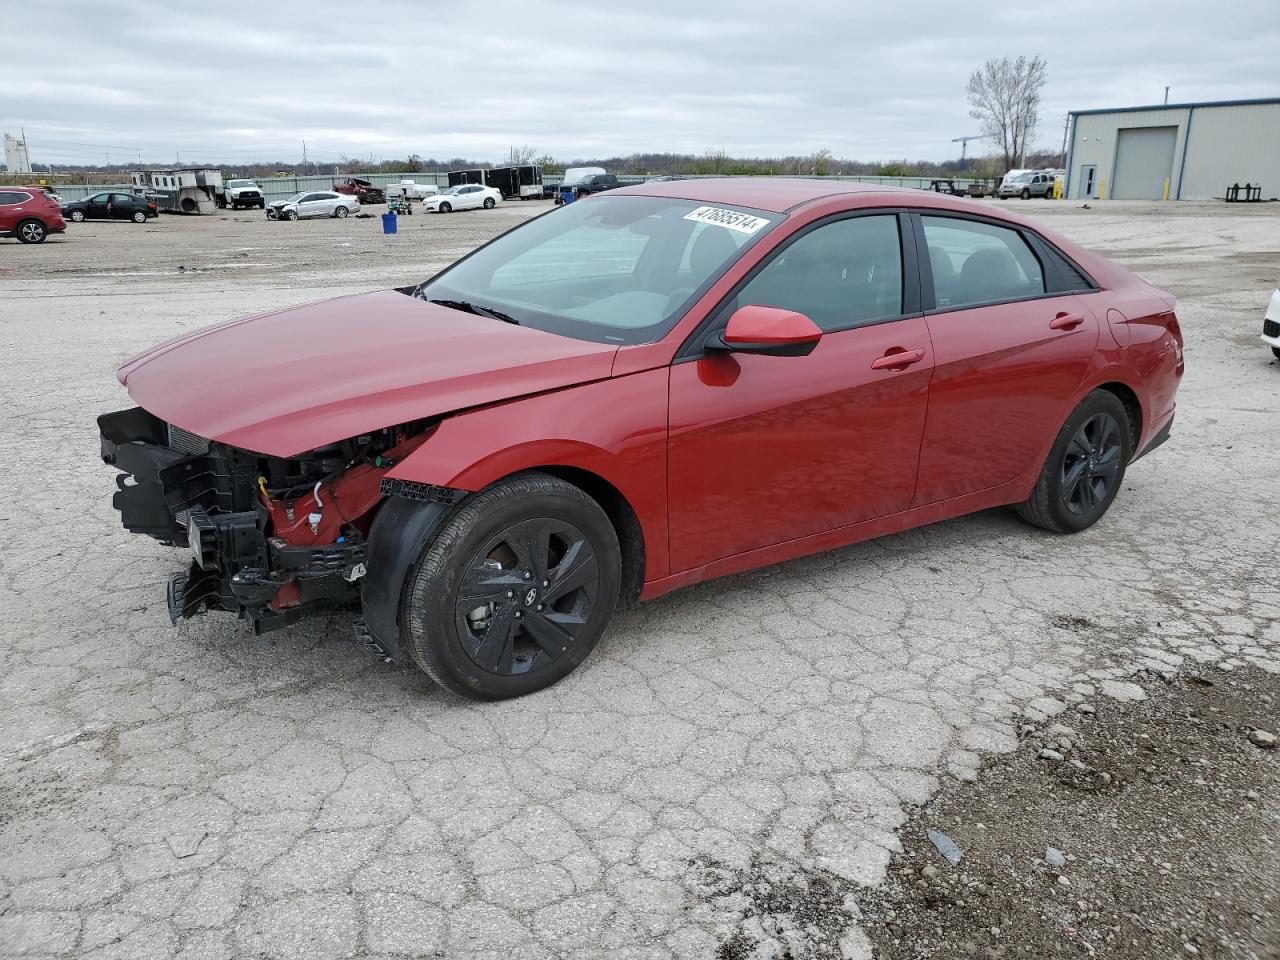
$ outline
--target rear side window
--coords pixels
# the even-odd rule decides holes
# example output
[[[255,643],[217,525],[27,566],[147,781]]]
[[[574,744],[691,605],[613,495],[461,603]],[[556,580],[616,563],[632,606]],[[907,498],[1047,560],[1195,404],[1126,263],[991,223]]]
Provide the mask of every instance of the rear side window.
[[[1055,248],[1042,239],[1039,245],[1042,258],[1046,261],[1046,272],[1048,276],[1047,288],[1052,292],[1059,293],[1093,290],[1095,286],[1077,267]]]
[[[1046,290],[1043,269],[1035,254],[1017,231],[984,222],[942,217],[921,216],[928,250],[937,309],[942,310],[1042,296]]]
[[[0,192],[0,205],[15,205],[23,203],[31,199],[30,195],[24,193],[14,192]]]
[[[855,217],[828,223],[805,234],[785,248],[743,288],[736,299],[736,305],[764,305],[796,311],[807,316],[824,331],[836,331],[902,314],[902,272],[901,245],[896,214]]]

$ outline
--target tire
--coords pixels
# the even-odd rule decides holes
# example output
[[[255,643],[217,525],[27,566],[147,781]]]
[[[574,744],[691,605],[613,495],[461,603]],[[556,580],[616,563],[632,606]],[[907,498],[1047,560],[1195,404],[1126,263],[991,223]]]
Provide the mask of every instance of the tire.
[[[334,217],[339,219],[346,218],[349,214],[349,209],[345,206],[340,206],[335,209]]]
[[[39,220],[29,219],[18,223],[15,228],[14,235],[21,243],[30,244],[37,244],[42,243],[46,240],[48,233],[46,225]]]
[[[1028,200],[1031,198],[1031,194],[1029,188],[1023,188],[1020,194],[1020,198],[1024,200]]]
[[[1078,405],[1060,430],[1029,499],[1016,507],[1018,514],[1029,523],[1057,533],[1075,533],[1092,526],[1106,513],[1123,483],[1126,467],[1133,455],[1133,428],[1124,405],[1114,394],[1104,390],[1094,390]]]
[[[140,224],[145,224],[147,220],[147,216],[145,211],[138,210],[133,212],[130,219],[135,223]]]
[[[1280,360],[1280,347],[1271,346],[1272,352],[1276,359]]]
[[[297,221],[299,218],[299,213],[295,210],[290,210],[285,215],[286,219],[293,221]]]
[[[451,203],[446,202],[442,202],[439,206],[439,213],[448,213],[452,211]]]
[[[80,223],[85,221],[86,215],[83,210],[78,209],[70,212],[69,217],[73,222]]]
[[[449,517],[415,563],[406,580],[400,611],[402,634],[413,662],[443,687],[460,695],[489,700],[521,696],[548,687],[574,670],[595,647],[617,604],[621,578],[620,552],[615,531],[601,507],[581,489],[544,473],[530,472],[504,480],[466,501]],[[498,630],[500,640],[488,641],[492,630]]]
[[[495,206],[495,200],[491,197],[484,199],[483,206],[486,209],[493,209]]]

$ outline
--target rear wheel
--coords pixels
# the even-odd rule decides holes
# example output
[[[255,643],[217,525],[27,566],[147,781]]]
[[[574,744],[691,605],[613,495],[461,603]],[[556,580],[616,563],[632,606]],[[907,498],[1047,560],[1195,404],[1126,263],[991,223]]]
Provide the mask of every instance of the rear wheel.
[[[82,210],[78,209],[70,212],[69,217],[72,221],[78,223],[83,222],[86,218],[86,213]]]
[[[346,218],[349,214],[348,207],[339,205],[336,209],[334,216],[337,218]]]
[[[491,197],[484,199],[483,205],[485,209],[493,209],[495,206],[495,200]]]
[[[146,222],[147,218],[145,211],[138,210],[131,213],[131,219],[134,223],[143,224]]]
[[[1272,348],[1273,355],[1278,359],[1280,359],[1280,347],[1273,346]]]
[[[24,220],[19,223],[15,232],[17,239],[23,243],[33,244],[44,243],[48,233],[46,226],[42,222],[35,220]]]
[[[1126,466],[1133,454],[1131,428],[1125,407],[1113,393],[1096,389],[1082,401],[1060,430],[1030,498],[1017,507],[1018,514],[1028,522],[1059,533],[1079,532],[1092,525],[1104,515],[1118,492],[1124,477]]]
[[[615,531],[601,507],[579,488],[544,473],[527,473],[499,483],[472,498],[451,517],[421,555],[407,579],[401,612],[403,630],[413,661],[441,685],[454,692],[479,699],[500,699],[527,694],[554,684],[576,668],[596,645],[616,606],[621,576],[620,552]]]

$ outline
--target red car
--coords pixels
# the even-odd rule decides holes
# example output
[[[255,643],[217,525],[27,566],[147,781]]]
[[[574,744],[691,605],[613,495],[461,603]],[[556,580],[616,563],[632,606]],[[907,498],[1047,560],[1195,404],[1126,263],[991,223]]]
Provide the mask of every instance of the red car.
[[[0,187],[0,237],[14,237],[23,243],[43,243],[50,233],[63,233],[67,227],[58,204],[40,188],[26,187]]]
[[[611,191],[547,213],[494,240],[420,285],[289,308],[187,334],[128,360],[117,373],[139,407],[99,417],[104,459],[124,472],[114,499],[127,528],[190,550],[190,570],[171,579],[168,604],[174,620],[210,609],[237,613],[261,633],[334,602],[359,605],[358,633],[379,658],[411,660],[450,690],[485,699],[522,695],[561,679],[588,656],[617,606],[709,579],[1004,504],[1032,523],[1062,533],[1085,530],[1108,510],[1129,465],[1168,438],[1184,354],[1172,296],[1023,218],[961,197],[812,180],[714,179],[657,183]]]

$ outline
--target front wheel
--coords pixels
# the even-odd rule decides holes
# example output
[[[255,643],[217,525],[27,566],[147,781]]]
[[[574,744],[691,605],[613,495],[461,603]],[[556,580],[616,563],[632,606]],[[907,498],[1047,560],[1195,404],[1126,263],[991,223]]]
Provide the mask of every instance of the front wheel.
[[[73,211],[69,214],[69,218],[74,222],[80,223],[85,221],[86,215],[84,211],[78,209]]]
[[[1030,189],[1024,187],[1020,194],[1020,198],[1024,200],[1029,200],[1031,197]]]
[[[1133,438],[1126,408],[1115,395],[1106,390],[1095,390],[1081,402],[1060,430],[1030,498],[1016,508],[1022,519],[1057,533],[1073,533],[1089,528],[1105,514],[1119,490],[1124,478],[1126,466],[1133,454]]]
[[[424,549],[406,581],[401,610],[402,628],[412,660],[439,684],[458,694],[490,700],[520,696],[545,688],[571,673],[595,647],[616,606],[621,578],[621,558],[616,532],[599,504],[580,489],[548,474],[526,473],[501,482],[465,502]]]
[[[42,222],[35,220],[25,220],[17,225],[16,236],[20,242],[30,244],[44,243],[48,233],[47,229]]]
[[[297,221],[299,218],[299,213],[295,210],[289,210],[286,215],[286,219],[293,221]]]
[[[349,214],[349,209],[345,206],[340,206],[336,208],[334,216],[339,219],[346,218]]]
[[[1271,346],[1271,349],[1275,357],[1280,361],[1280,347]]]
[[[491,197],[484,199],[483,206],[486,209],[493,209],[495,206],[495,200]]]
[[[439,206],[439,213],[447,213],[451,212],[452,208],[450,203],[446,202],[442,202]]]

